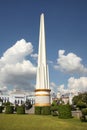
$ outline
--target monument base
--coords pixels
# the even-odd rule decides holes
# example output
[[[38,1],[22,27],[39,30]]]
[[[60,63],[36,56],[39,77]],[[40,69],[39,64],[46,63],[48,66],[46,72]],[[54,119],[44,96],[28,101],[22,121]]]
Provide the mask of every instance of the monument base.
[[[50,91],[52,90],[48,89],[36,89],[35,92],[35,106],[42,106],[40,107],[45,106],[50,106],[51,105],[50,101],[51,103],[50,98]]]

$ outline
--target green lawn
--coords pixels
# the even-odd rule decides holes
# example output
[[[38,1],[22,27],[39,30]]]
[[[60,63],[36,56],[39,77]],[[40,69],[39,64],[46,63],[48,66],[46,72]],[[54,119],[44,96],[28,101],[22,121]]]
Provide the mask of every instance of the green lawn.
[[[58,117],[48,116],[31,115],[23,115],[11,114],[13,115],[9,114],[10,115],[6,114],[0,114],[0,130],[87,130],[87,123],[83,123],[78,119],[73,119],[75,118],[69,119],[58,119]]]

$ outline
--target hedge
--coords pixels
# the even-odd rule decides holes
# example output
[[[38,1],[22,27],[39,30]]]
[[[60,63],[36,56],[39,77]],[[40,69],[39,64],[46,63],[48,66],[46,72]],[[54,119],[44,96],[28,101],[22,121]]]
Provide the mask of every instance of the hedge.
[[[37,115],[41,115],[41,107],[37,106],[35,108],[35,114]]]
[[[51,114],[50,107],[51,106],[45,106],[41,107],[37,106],[35,108],[35,114],[40,115],[50,115]]]
[[[42,106],[41,114],[44,115],[50,115],[51,114],[50,107],[51,106],[44,106],[43,108]]]
[[[6,110],[5,113],[8,114],[13,114],[14,110],[14,107],[12,106],[6,106]]]
[[[25,107],[23,106],[18,106],[17,109],[17,114],[25,114]]]
[[[82,110],[82,114],[85,115],[87,115],[87,108],[83,108]]]
[[[71,106],[67,104],[68,105],[59,105],[58,108],[58,112],[59,118],[68,119],[66,118],[71,118],[72,117],[71,110]]]
[[[0,106],[0,113],[2,113],[2,106]]]
[[[51,106],[51,111],[58,111],[58,106],[57,105],[55,106]]]

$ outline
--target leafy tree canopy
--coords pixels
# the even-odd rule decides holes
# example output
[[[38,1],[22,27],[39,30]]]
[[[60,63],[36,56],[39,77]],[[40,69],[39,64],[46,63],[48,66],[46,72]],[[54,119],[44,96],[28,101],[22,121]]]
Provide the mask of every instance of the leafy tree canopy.
[[[83,93],[81,93],[77,96],[74,96],[73,99],[73,105],[75,105],[81,109],[82,108],[83,108],[87,107],[87,92]]]

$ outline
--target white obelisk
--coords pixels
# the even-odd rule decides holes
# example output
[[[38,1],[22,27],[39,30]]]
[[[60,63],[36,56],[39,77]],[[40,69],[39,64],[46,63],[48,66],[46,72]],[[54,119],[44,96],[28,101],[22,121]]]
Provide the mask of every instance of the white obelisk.
[[[46,47],[45,38],[45,34],[44,19],[44,14],[41,14],[40,21],[40,30],[39,39],[39,43],[38,58],[38,62],[37,73],[36,84],[35,97],[36,95],[35,102],[35,106],[50,106],[50,91],[51,91],[49,87],[49,75],[48,66],[46,62]]]

